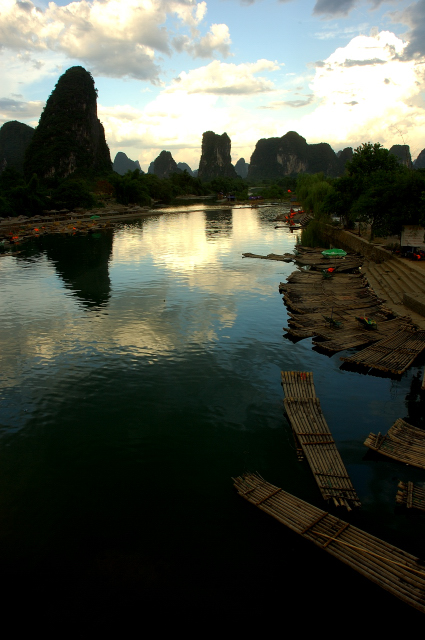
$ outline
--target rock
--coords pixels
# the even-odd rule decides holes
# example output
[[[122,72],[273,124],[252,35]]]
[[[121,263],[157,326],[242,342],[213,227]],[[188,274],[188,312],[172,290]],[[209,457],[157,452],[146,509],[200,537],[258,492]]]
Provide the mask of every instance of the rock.
[[[248,179],[262,179],[266,178],[275,179],[290,175],[295,175],[299,173],[315,173],[323,171],[326,175],[338,176],[343,173],[340,161],[328,143],[308,144],[305,139],[296,132],[290,131],[280,138],[272,138],[259,140],[251,157],[248,174]]]
[[[204,181],[209,181],[217,177],[237,178],[237,174],[231,162],[231,142],[229,136],[225,133],[218,135],[211,131],[203,132],[202,145],[202,153],[199,166],[198,177]]]
[[[114,171],[121,175],[125,175],[129,171],[133,171],[137,169],[143,173],[138,160],[134,161],[129,158],[124,152],[118,152],[115,157],[113,164],[113,171]]]
[[[244,179],[247,178],[248,173],[249,165],[250,164],[246,163],[244,158],[240,158],[236,163],[234,168],[236,172],[240,177]]]
[[[154,161],[152,161],[149,166],[148,171],[147,173],[150,174],[154,174]]]
[[[163,150],[155,160],[153,164],[153,173],[160,178],[167,178],[173,173],[181,173],[181,171],[178,167],[172,156],[171,152]]]
[[[347,147],[342,150],[338,151],[337,154],[336,154],[343,168],[345,167],[346,163],[352,160],[353,156],[353,148],[351,147]]]
[[[110,173],[112,167],[109,149],[106,143],[104,129],[97,116],[97,93],[92,75],[79,65],[67,70],[59,79],[47,102],[26,153],[24,164],[24,173],[29,178],[34,172],[42,179],[57,177],[64,178],[74,174],[84,176],[96,174]]]
[[[23,172],[24,159],[25,153],[30,143],[35,131],[32,127],[17,121],[11,121],[3,124],[0,130],[0,172],[8,166],[13,167],[21,173]]]
[[[425,168],[425,149],[423,150],[422,150],[416,159],[413,164],[414,168],[417,169]]]
[[[187,163],[180,162],[178,164],[177,162],[177,167],[182,171],[187,171],[187,172],[190,176],[194,177],[194,173]]]
[[[409,145],[394,145],[389,149],[389,153],[394,154],[398,159],[399,163],[409,168],[412,168],[412,163]]]

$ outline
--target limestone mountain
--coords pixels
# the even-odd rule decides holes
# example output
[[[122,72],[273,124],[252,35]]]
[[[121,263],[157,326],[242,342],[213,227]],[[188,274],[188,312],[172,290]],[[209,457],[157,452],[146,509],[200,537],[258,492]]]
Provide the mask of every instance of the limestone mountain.
[[[163,150],[159,155],[154,161],[153,166],[153,173],[160,178],[167,178],[173,173],[181,173],[181,171],[178,167],[172,156],[171,152]]]
[[[23,123],[16,121],[10,121],[3,124],[0,130],[0,171],[7,167],[13,167],[20,172],[23,172],[24,159],[25,153],[32,138],[35,130],[31,127]]]
[[[351,147],[347,147],[337,152],[337,156],[339,160],[342,167],[345,167],[346,163],[352,160],[353,156],[353,148]]]
[[[138,169],[142,171],[138,160],[134,161],[129,158],[124,152],[118,152],[115,157],[113,164],[113,171],[121,175],[125,175],[129,170],[132,171]]]
[[[154,174],[154,161],[152,161],[149,166],[148,169],[147,173],[150,174]]]
[[[409,168],[412,168],[412,163],[409,145],[393,145],[389,150],[389,152],[397,157],[399,161],[399,163]]]
[[[106,143],[104,129],[97,116],[97,93],[92,75],[79,65],[67,70],[59,79],[46,104],[40,118],[38,126],[27,150],[24,165],[24,171],[27,176],[37,173],[40,178],[64,178],[73,174],[80,175],[99,174],[110,172],[112,167],[109,149]]]
[[[186,170],[189,175],[193,177],[194,177],[194,173],[188,164],[182,162],[178,162],[180,163],[177,163],[177,167],[182,171],[184,171]]]
[[[420,153],[416,159],[413,164],[415,169],[421,169],[425,168],[425,149],[423,149]]]
[[[248,174],[248,178],[256,180],[267,178],[275,179],[290,175],[295,175],[299,173],[312,173],[323,172],[327,175],[334,176],[340,176],[343,171],[340,161],[328,143],[308,144],[305,139],[296,132],[290,131],[280,138],[272,138],[259,140],[251,157]]]
[[[209,181],[217,177],[222,177],[237,178],[237,174],[234,167],[231,162],[231,142],[229,136],[225,133],[218,135],[211,131],[203,132],[202,145],[202,153],[199,166],[198,177],[204,181]]]
[[[240,158],[236,163],[234,168],[236,172],[240,177],[244,179],[247,178],[249,168],[249,164],[245,162],[245,158]]]

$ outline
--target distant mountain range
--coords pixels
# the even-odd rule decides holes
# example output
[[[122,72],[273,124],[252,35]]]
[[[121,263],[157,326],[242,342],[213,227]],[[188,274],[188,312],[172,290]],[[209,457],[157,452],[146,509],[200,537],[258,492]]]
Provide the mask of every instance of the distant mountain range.
[[[23,172],[24,160],[26,150],[31,141],[35,130],[31,127],[23,123],[16,121],[11,121],[5,123],[0,129],[0,171],[7,167],[13,167],[21,173]]]
[[[80,66],[75,66],[67,70],[59,79],[46,104],[36,129],[16,121],[6,122],[0,129],[0,171],[12,166],[28,178],[35,172],[42,179],[62,179],[73,175],[82,176],[107,174],[112,169],[123,176],[129,170],[141,169],[138,160],[131,160],[122,150],[117,153],[112,166],[109,150],[102,125],[97,117],[97,95],[92,75]],[[261,139],[257,142],[249,164],[241,157],[234,166],[231,160],[231,141],[227,133],[217,134],[212,131],[205,131],[202,137],[202,150],[198,170],[193,170],[185,163],[176,163],[170,151],[163,150],[150,165],[148,171],[162,178],[184,171],[205,181],[220,177],[233,178],[242,177],[250,180],[277,179],[302,173],[322,173],[335,178],[344,174],[346,163],[353,158],[353,149],[348,147],[336,153],[327,142],[310,144],[295,131],[290,131],[281,137]],[[400,163],[408,167],[418,169],[425,168],[425,148],[412,163],[409,145],[393,145],[389,151],[397,157]]]
[[[113,164],[113,171],[114,171],[121,175],[125,175],[129,170],[133,171],[137,169],[142,171],[138,160],[134,161],[129,158],[124,152],[118,152],[115,157]]]

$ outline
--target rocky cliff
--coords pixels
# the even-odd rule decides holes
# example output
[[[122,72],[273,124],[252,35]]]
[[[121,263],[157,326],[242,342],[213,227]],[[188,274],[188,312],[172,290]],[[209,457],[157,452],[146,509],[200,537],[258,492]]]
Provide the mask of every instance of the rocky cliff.
[[[389,150],[389,152],[397,157],[400,163],[409,168],[412,168],[412,163],[409,145],[393,145]]]
[[[231,162],[231,142],[229,136],[225,133],[218,135],[211,131],[203,132],[202,145],[202,151],[198,173],[198,177],[204,181],[209,181],[217,177],[222,177],[237,178],[236,172]]]
[[[154,161],[153,166],[153,173],[160,178],[167,178],[173,173],[180,173],[181,171],[178,167],[172,156],[171,152],[163,150],[159,155]]]
[[[93,77],[80,65],[67,70],[59,79],[47,102],[26,154],[23,170],[28,177],[35,172],[41,179],[64,178],[72,174],[80,175],[99,174],[111,171],[112,165],[109,150],[105,138],[104,129],[97,116],[97,90],[95,89]]]
[[[0,171],[7,167],[13,167],[22,173],[25,153],[30,143],[35,131],[32,127],[17,121],[11,121],[3,124],[0,130]]]
[[[352,160],[353,156],[353,148],[351,147],[347,147],[337,152],[337,156],[339,160],[342,167],[345,167],[346,163]]]
[[[137,169],[143,172],[141,168],[138,160],[134,161],[129,158],[124,152],[118,152],[115,157],[113,164],[113,171],[114,171],[121,175],[125,175],[129,170],[133,171]]]
[[[234,168],[235,168],[236,173],[243,179],[247,178],[248,173],[249,165],[250,164],[246,163],[244,158],[240,158],[236,163]]]
[[[275,179],[290,175],[295,175],[299,173],[312,173],[323,172],[327,175],[338,176],[343,173],[343,168],[337,156],[328,143],[308,144],[304,138],[292,130],[280,138],[260,139],[251,157],[248,174],[248,178],[253,180],[268,178]]]
[[[182,162],[178,162],[180,163],[177,163],[177,167],[182,171],[187,171],[187,172],[190,176],[194,177],[194,173],[188,164]]]
[[[425,168],[425,149],[423,149],[420,153],[416,159],[413,164],[415,169],[421,169]]]

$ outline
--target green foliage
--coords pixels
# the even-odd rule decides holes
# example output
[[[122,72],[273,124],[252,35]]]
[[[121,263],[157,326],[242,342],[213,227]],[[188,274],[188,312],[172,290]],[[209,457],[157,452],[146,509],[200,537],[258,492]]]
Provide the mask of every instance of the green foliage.
[[[306,247],[313,247],[311,248],[319,247],[328,246],[327,242],[324,238],[324,226],[322,221],[313,219],[309,222],[307,226],[302,230],[301,235],[301,244]]]
[[[77,207],[92,208],[96,203],[96,199],[90,191],[89,187],[83,180],[69,179],[65,179],[52,193],[50,207],[56,209],[74,209]]]
[[[216,177],[208,183],[203,183],[207,193],[211,192],[216,193],[230,194],[234,195],[237,200],[248,200],[248,185],[247,181],[239,177],[238,178],[220,177]]]
[[[409,170],[398,162],[397,158],[379,144],[365,143],[355,150],[352,160],[346,164],[347,172],[343,177],[331,180],[320,174],[311,175],[303,174],[297,177],[297,196],[307,210],[313,210],[315,217],[323,219],[331,213],[341,217],[347,226],[352,226],[355,221],[371,225],[372,233],[382,235],[400,232],[402,224],[425,224],[425,172]],[[313,233],[313,228],[307,235]]]
[[[111,175],[109,181],[114,186],[116,200],[121,204],[127,205],[131,203],[143,206],[151,204],[151,198],[144,184],[143,175],[137,168],[135,171],[129,171],[123,176],[116,173]]]
[[[355,149],[352,160],[346,163],[346,170],[350,176],[356,176],[360,178],[368,178],[378,171],[393,172],[398,172],[404,168],[400,165],[397,157],[392,154],[379,143],[373,144],[370,142],[363,144]]]
[[[324,203],[332,195],[334,190],[332,185],[334,181],[332,178],[325,177],[322,172],[317,174],[300,174],[297,178],[296,192],[298,198],[302,203],[305,210],[313,212],[316,218],[322,217],[327,217],[327,211],[324,207]]]
[[[41,186],[35,173],[27,183],[14,168],[7,168],[0,175],[0,215],[5,216],[14,216],[23,215],[32,216],[40,214],[47,204],[47,194]]]

